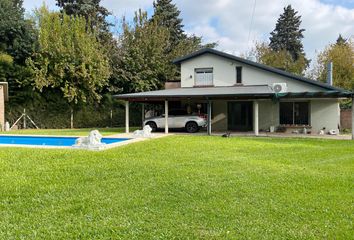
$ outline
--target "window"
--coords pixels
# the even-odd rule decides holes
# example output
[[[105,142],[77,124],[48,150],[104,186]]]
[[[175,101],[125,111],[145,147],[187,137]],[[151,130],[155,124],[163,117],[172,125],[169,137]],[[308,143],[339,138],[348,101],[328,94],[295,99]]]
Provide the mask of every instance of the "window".
[[[179,116],[188,115],[187,111],[184,109],[173,109],[169,111],[169,115],[174,116]]]
[[[238,66],[237,68],[236,66],[236,82],[237,84],[241,84],[242,82],[242,67]]]
[[[211,68],[202,68],[198,69],[195,69],[195,85],[198,86],[208,86],[213,85],[213,69]]]
[[[309,125],[309,103],[307,102],[281,102],[280,105],[280,124],[295,125]]]

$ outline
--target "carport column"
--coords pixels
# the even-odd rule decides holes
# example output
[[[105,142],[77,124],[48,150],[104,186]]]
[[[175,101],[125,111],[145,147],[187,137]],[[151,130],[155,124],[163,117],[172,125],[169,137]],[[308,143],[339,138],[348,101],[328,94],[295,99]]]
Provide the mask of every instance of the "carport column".
[[[258,101],[253,101],[254,119],[254,133],[257,137],[259,134],[259,110]]]
[[[125,132],[128,133],[129,133],[129,101],[126,101],[125,104],[125,124],[126,128]]]
[[[354,96],[352,96],[352,140],[354,140]]]
[[[212,105],[211,100],[208,100],[207,113],[207,131],[208,135],[211,135],[211,121]]]
[[[142,103],[142,127],[144,127],[145,113],[145,105],[146,104]]]
[[[168,102],[169,101],[165,100],[165,134],[168,134],[169,130],[168,125]]]

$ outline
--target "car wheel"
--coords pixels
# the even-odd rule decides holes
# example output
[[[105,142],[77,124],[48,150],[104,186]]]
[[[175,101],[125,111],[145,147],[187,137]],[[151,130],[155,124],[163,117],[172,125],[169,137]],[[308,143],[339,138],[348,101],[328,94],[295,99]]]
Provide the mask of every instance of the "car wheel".
[[[157,130],[157,126],[155,122],[147,122],[146,125],[149,125],[151,127],[152,131],[152,132],[156,132]]]
[[[194,133],[199,131],[199,127],[197,123],[195,122],[188,122],[185,127],[187,132],[190,133]]]

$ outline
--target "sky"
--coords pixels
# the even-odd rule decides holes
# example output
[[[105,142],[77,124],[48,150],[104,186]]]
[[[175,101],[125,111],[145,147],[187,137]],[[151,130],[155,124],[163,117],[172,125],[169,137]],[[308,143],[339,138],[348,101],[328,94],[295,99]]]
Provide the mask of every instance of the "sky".
[[[302,16],[302,23],[301,27],[305,29],[303,43],[306,56],[312,59],[316,57],[316,52],[321,51],[329,44],[334,42],[341,33],[345,38],[354,37],[354,0],[216,0],[173,0],[181,12],[185,31],[189,34],[195,34],[203,37],[203,42],[218,42],[218,48],[216,49],[237,55],[244,54],[251,49],[255,42],[265,41],[269,41],[269,34],[274,28],[279,15],[283,12],[283,8],[289,4]],[[114,16],[111,21],[118,22],[124,14],[129,20],[133,15],[135,10],[141,8],[147,11],[151,15],[153,10],[152,5],[153,0],[102,0],[102,5],[112,12]],[[41,6],[43,2],[52,9],[56,9],[55,0],[24,0],[24,6],[28,12],[37,7]]]

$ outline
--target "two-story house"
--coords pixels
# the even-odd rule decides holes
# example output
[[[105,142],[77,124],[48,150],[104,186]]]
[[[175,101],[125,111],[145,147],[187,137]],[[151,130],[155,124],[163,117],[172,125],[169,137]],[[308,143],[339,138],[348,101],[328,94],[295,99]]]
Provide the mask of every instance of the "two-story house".
[[[208,134],[212,131],[253,131],[257,136],[260,131],[282,130],[286,131],[303,130],[305,127],[308,132],[317,133],[324,128],[326,132],[333,130],[338,131],[340,123],[340,116],[339,99],[352,97],[352,93],[334,86],[302,77],[271,67],[228,54],[212,49],[203,49],[188,55],[177,59],[173,62],[181,67],[181,78],[180,82],[167,83],[164,90],[117,95],[117,98],[126,100],[127,113],[126,117],[127,131],[129,127],[129,101],[144,102],[165,102],[165,112],[168,113],[169,105],[187,107],[195,111],[203,111],[207,113],[208,119]],[[168,114],[165,114],[166,124],[168,125]]]

